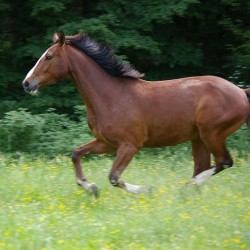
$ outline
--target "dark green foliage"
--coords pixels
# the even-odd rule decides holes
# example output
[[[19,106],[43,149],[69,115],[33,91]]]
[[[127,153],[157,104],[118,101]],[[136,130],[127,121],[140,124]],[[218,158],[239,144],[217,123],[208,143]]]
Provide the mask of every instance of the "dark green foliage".
[[[72,106],[80,104],[80,100],[70,83],[59,85],[52,90],[45,90],[41,99],[33,99],[24,94],[20,84],[26,74],[43,52],[52,43],[51,39],[53,32],[63,30],[70,35],[83,31],[96,40],[110,45],[120,57],[132,63],[141,72],[146,73],[145,79],[166,79],[201,74],[211,74],[229,78],[236,83],[249,84],[250,50],[250,36],[249,27],[250,3],[246,1],[223,0],[217,1],[190,0],[174,1],[149,1],[145,0],[133,1],[122,0],[116,1],[76,1],[72,0],[48,1],[40,1],[29,0],[22,2],[17,0],[11,1],[2,0],[0,4],[0,27],[1,31],[0,52],[0,103],[2,113],[22,107],[37,113],[43,112],[50,107],[56,108],[57,112],[71,114]]]
[[[43,154],[50,156],[61,153],[70,155],[73,149],[81,144],[85,143],[91,139],[91,134],[85,119],[77,121],[70,120],[67,115],[54,113],[52,109],[46,113],[33,115],[25,109],[19,109],[16,111],[11,111],[6,113],[2,120],[0,120],[0,151],[9,152],[19,151],[34,154]],[[75,107],[75,115],[81,114],[83,118],[85,111],[82,107]]]
[[[58,152],[62,152],[75,144],[68,138],[76,138],[70,135],[81,134],[78,130],[83,127],[77,122],[78,116],[74,111],[74,106],[81,105],[82,101],[72,84],[68,81],[64,81],[59,84],[44,89],[38,98],[34,98],[24,93],[21,83],[25,76],[40,56],[52,43],[52,33],[64,30],[67,35],[73,35],[81,31],[85,32],[92,38],[100,42],[110,45],[119,57],[130,62],[137,69],[146,75],[144,79],[153,80],[175,78],[185,76],[210,74],[221,76],[243,86],[249,85],[250,81],[250,2],[243,0],[213,0],[209,1],[201,0],[164,1],[158,0],[150,1],[146,0],[130,1],[126,0],[110,1],[84,0],[80,1],[70,0],[49,1],[33,0],[22,1],[16,0],[10,1],[2,0],[0,4],[0,28],[1,32],[0,49],[0,98],[1,140],[0,145],[6,150],[23,150],[27,151],[38,146],[33,144],[37,137],[42,138],[39,150],[46,152],[46,147],[52,151],[61,148]],[[55,108],[54,112],[44,113],[51,108]],[[45,121],[51,130],[45,130]],[[49,140],[54,142],[48,147]],[[67,145],[61,142],[66,141]]]
[[[249,155],[250,151],[250,131],[247,125],[245,123],[245,125],[241,127],[241,129],[236,132],[229,137],[228,142],[228,147],[232,149],[237,150],[240,156],[247,155]]]
[[[44,125],[45,121],[41,117],[32,115],[24,109],[20,109],[17,111],[11,111],[5,114],[4,119],[0,121],[0,139],[1,137],[0,143],[2,151],[16,151],[14,150],[27,151],[32,150],[36,148],[36,142],[42,133],[42,129]]]

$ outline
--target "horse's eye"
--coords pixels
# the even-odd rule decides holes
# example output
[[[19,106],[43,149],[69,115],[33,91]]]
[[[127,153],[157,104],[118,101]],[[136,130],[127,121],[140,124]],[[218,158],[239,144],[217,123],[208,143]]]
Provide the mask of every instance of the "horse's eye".
[[[46,56],[46,60],[51,60],[52,58],[52,56],[48,55]]]

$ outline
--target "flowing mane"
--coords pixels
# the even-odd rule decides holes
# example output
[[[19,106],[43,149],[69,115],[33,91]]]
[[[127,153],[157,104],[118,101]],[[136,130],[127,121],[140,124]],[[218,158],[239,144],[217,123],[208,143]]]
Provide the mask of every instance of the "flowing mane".
[[[112,75],[116,76],[134,78],[140,78],[144,76],[144,74],[142,74],[138,71],[132,66],[120,60],[119,59],[110,48],[102,44],[97,42],[89,37],[85,34],[84,33],[80,33],[74,36],[66,36],[66,43],[73,46],[86,54],[99,64],[105,71]]]

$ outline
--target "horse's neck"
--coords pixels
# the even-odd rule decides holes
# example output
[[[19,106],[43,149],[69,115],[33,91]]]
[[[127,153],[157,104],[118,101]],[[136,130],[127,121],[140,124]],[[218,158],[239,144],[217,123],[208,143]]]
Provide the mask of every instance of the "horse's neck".
[[[109,109],[114,103],[118,93],[121,92],[122,87],[123,84],[118,82],[117,78],[112,76],[107,73],[98,65],[91,59],[87,56],[78,51],[73,50],[74,55],[69,56],[71,64],[71,76],[74,83],[78,91],[86,105],[96,112],[101,112],[105,109]]]

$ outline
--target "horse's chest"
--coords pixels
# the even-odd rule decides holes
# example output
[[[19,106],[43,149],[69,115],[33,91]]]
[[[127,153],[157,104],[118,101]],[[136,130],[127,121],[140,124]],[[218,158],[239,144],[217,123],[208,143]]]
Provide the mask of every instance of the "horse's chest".
[[[89,127],[92,133],[96,139],[97,139],[111,143],[113,141],[114,141],[113,137],[115,137],[114,132],[115,131],[111,123],[107,121],[101,121],[96,118],[96,116],[92,115],[88,115],[88,121]]]

